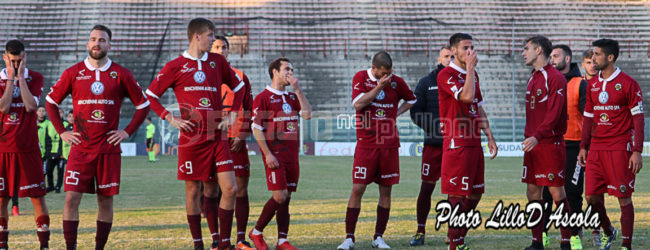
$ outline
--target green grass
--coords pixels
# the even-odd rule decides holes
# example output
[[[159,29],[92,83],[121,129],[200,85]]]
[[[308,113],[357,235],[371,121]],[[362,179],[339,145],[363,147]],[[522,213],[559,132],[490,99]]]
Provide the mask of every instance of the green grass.
[[[154,164],[147,163],[144,157],[122,158],[122,193],[115,198],[115,217],[108,245],[109,249],[191,249],[192,244],[186,220],[184,206],[184,184],[176,179],[176,158],[163,156],[160,161]],[[347,201],[351,187],[351,169],[352,157],[320,157],[306,156],[301,158],[301,177],[297,192],[292,197],[289,239],[295,246],[305,249],[333,249],[342,242],[345,234],[344,221]],[[401,157],[401,183],[393,187],[391,216],[385,236],[387,243],[396,249],[410,248],[407,244],[416,228],[415,203],[420,183],[420,157]],[[525,204],[525,185],[521,183],[521,158],[499,158],[491,161],[486,159],[486,192],[479,206],[484,224],[498,200],[503,200],[505,204],[516,203]],[[529,230],[487,230],[482,226],[475,230],[470,230],[466,241],[474,249],[522,249],[530,243]],[[649,171],[644,169],[637,177],[635,198],[635,224],[634,247],[638,249],[650,249],[650,208]],[[30,199],[20,199],[22,216],[10,217],[10,247],[22,249],[34,249],[38,247]],[[378,196],[377,185],[368,186],[364,199],[357,229],[357,249],[370,249],[370,240],[374,232],[375,212]],[[249,194],[251,201],[251,213],[248,230],[253,226],[264,204],[271,194],[266,187],[260,156],[253,156]],[[96,209],[95,195],[84,195],[80,210],[79,249],[91,249],[94,244]],[[61,226],[64,194],[49,193],[47,198],[52,224],[51,249],[64,249],[64,243]],[[435,232],[435,212],[433,208],[426,226],[428,233],[425,246],[417,249],[446,249],[443,239],[446,234],[446,226]],[[614,198],[608,197],[607,207],[614,226],[619,228],[619,206]],[[276,228],[274,220],[265,231],[267,243],[272,246],[276,241]],[[559,249],[559,231],[552,228],[550,236],[558,238],[552,245],[552,249]],[[443,198],[438,184],[432,198],[434,204]],[[590,234],[582,241],[586,249],[594,249],[589,242]],[[204,222],[204,243],[210,243],[207,227]],[[644,159],[646,167],[650,163],[649,159]],[[620,245],[620,237],[614,245]]]

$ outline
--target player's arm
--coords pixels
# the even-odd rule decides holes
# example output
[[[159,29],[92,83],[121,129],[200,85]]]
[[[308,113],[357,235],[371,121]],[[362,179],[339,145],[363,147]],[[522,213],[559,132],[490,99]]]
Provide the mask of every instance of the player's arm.
[[[312,107],[305,95],[301,87],[297,78],[296,78],[292,75],[288,75],[286,80],[289,82],[293,89],[299,101],[299,102],[301,109],[301,114],[302,118],[306,120],[310,120],[311,119]]]
[[[356,111],[361,111],[372,102],[385,86],[389,84],[392,74],[388,74],[390,75],[386,75],[379,79],[377,85],[369,91],[364,93],[360,93],[354,98],[352,102],[354,107]],[[356,81],[356,79],[352,82],[356,85],[362,85],[360,81]],[[363,86],[355,86],[355,88],[363,88]]]
[[[69,69],[66,69],[55,85],[51,87],[51,91],[46,97],[46,103],[45,107],[51,122],[57,132],[60,135],[61,139],[67,142],[71,145],[77,145],[81,143],[80,139],[81,135],[80,133],[72,131],[67,131],[63,125],[62,118],[60,117],[58,105],[71,93],[72,80],[75,74],[71,74]]]
[[[178,69],[174,69],[168,62],[163,68],[146,90],[151,109],[161,118],[167,120],[171,125],[180,130],[186,132],[192,131],[195,124],[188,120],[185,120],[180,117],[177,117],[163,107],[159,100],[160,98],[168,88],[172,87],[175,82],[175,72],[178,72]]]
[[[242,117],[238,117],[242,123],[242,125],[240,129],[238,139],[244,140],[249,137],[252,132],[251,129],[251,112],[253,103],[253,99],[251,87],[250,82],[246,74],[244,74],[243,80],[245,84],[244,91],[243,89],[244,98],[242,104]]]
[[[395,81],[397,85],[396,90],[400,98],[404,100],[404,101],[398,108],[396,116],[399,116],[409,110],[417,101],[416,97],[411,90],[406,82],[405,82],[400,78],[396,78]]]
[[[234,95],[231,111],[236,111],[241,109],[244,98],[245,92],[244,94],[245,85],[244,80],[240,78],[232,68],[228,62],[224,60],[222,66],[222,74],[226,85],[233,91]],[[236,120],[237,118],[238,112],[229,112],[227,118],[222,120],[222,121],[218,126],[220,129],[225,130],[229,129]]]
[[[483,132],[488,138],[488,148],[491,155],[490,159],[494,159],[497,156],[498,152],[498,147],[496,144],[495,139],[492,132],[490,127],[489,122],[487,115],[485,111],[482,107],[482,105],[478,107],[480,121],[479,123]]]
[[[563,111],[566,103],[566,80],[563,78],[557,78],[555,79],[549,79],[548,89],[547,96],[547,105],[548,109],[544,116],[542,123],[538,126],[533,136],[538,142],[541,138],[557,136],[553,130],[557,123],[566,121],[560,121],[559,117]]]
[[[130,72],[125,69],[122,73],[122,83],[130,99],[135,106],[136,110],[131,121],[124,130],[114,130],[108,132],[109,137],[107,140],[111,145],[117,146],[122,141],[131,136],[139,127],[144,121],[150,109],[150,103],[139,85],[135,80]]]
[[[253,135],[261,150],[264,155],[265,159],[264,160],[267,166],[272,169],[279,167],[279,163],[275,157],[272,153],[266,141],[266,137],[264,133],[264,129],[265,121],[268,122],[267,116],[269,111],[266,108],[265,101],[259,95],[254,101],[253,108],[252,127]]]
[[[36,93],[38,97],[35,97],[27,84],[25,77],[24,77],[26,65],[26,55],[24,52],[21,57],[20,66],[19,64],[17,76],[15,76],[18,80],[21,94],[21,98],[24,104],[25,112],[31,112],[36,110],[38,105],[37,101],[39,96],[40,98],[40,93]],[[39,79],[33,79],[37,81],[41,80],[40,81],[40,85],[42,88],[43,82],[43,78]],[[32,84],[37,84],[38,86],[39,82],[33,82]]]
[[[7,77],[6,85],[3,93],[1,98],[0,96],[0,111],[4,114],[9,114],[10,109],[13,97],[13,92],[15,87],[13,83],[14,83],[15,75],[13,66],[6,54],[3,54],[3,59],[5,63],[6,67]]]
[[[644,121],[643,98],[643,94],[637,82],[633,82],[631,89],[628,94],[628,99],[629,101],[628,106],[632,115],[634,131],[634,145],[632,149],[632,154],[629,161],[629,169],[631,169],[633,173],[638,174],[642,167],[642,160],[641,153],[643,149],[644,131],[645,122]]]
[[[419,127],[428,132],[431,132],[433,126],[431,126],[431,121],[430,117],[427,117],[426,107],[427,103],[426,93],[427,89],[427,85],[428,85],[426,80],[428,76],[421,79],[418,83],[414,92],[417,99],[416,103],[411,107],[410,112],[410,116],[412,121]]]
[[[583,120],[581,140],[580,146],[580,150],[578,156],[578,164],[583,167],[587,166],[586,165],[586,160],[588,151],[590,146],[592,130],[593,126],[593,116],[594,118],[593,109],[593,104],[590,92],[588,92],[586,95],[585,109],[583,113]]]
[[[464,84],[458,95],[458,100],[464,103],[469,104],[473,102],[475,98],[476,91],[475,90],[475,85],[476,80],[475,67],[478,61],[477,55],[475,50],[468,50],[467,54],[466,63],[466,79]]]

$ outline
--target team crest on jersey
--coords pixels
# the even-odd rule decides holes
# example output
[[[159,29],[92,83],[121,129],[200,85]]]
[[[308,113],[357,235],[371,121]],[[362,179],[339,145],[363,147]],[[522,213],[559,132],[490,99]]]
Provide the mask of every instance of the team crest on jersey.
[[[384,110],[382,109],[377,109],[376,112],[376,117],[380,118],[384,118],[385,116],[386,115]]]
[[[13,92],[12,93],[12,97],[15,98],[21,97],[20,96],[20,88],[18,86],[14,86]]]
[[[537,96],[541,96],[542,94],[542,90],[541,89],[537,89],[536,92]]]
[[[598,99],[601,104],[603,104],[607,103],[607,102],[609,98],[609,96],[607,92],[606,91],[602,91],[602,93],[601,91],[598,97]]]
[[[602,113],[600,116],[600,121],[603,122],[607,122],[609,121],[609,117],[606,113]]]
[[[206,80],[206,76],[204,72],[202,71],[196,71],[193,77],[196,83],[202,84]]]
[[[101,110],[94,110],[91,114],[91,118],[93,118],[95,120],[103,120],[105,117],[105,115],[103,111]]]
[[[376,99],[380,101],[384,99],[385,99],[386,95],[384,91],[382,89],[379,94],[376,97]]]
[[[620,91],[622,88],[622,84],[621,83],[617,83],[616,85],[615,83],[615,89],[616,91]]]
[[[391,88],[395,89],[397,85],[397,83],[395,82],[391,82],[391,86],[390,84]]]
[[[96,95],[99,95],[103,93],[104,91],[104,86],[102,82],[97,81],[93,83],[92,82],[91,88],[91,92]]]
[[[619,189],[621,193],[625,193],[627,189],[628,188],[624,185],[620,185]]]
[[[291,100],[294,100],[295,102],[295,96],[294,95],[290,95]]]
[[[216,67],[216,63],[214,61],[210,61],[209,63],[210,67],[214,69]]]
[[[14,122],[14,123],[19,121],[18,114],[14,112],[11,112],[8,118],[9,123],[10,122]]]
[[[111,71],[109,74],[110,77],[114,79],[116,79],[118,75],[119,74],[115,71]]]
[[[470,104],[469,109],[470,114],[474,115],[476,114],[476,110],[474,106],[475,105],[471,105]]]
[[[286,114],[290,114],[292,112],[292,108],[290,104],[286,103],[283,103],[282,108],[283,112]]]
[[[205,98],[200,98],[199,101],[199,106],[204,107],[210,107],[211,105],[211,103],[209,99],[204,97]]]
[[[296,124],[294,122],[291,122],[287,123],[287,130],[291,132],[295,132],[296,130]]]
[[[551,181],[555,178],[555,175],[553,173],[549,173],[547,176],[548,180]]]

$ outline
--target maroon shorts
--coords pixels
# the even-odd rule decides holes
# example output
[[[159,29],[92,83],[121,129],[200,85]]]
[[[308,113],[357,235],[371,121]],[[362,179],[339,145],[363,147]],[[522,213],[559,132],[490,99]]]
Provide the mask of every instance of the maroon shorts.
[[[232,152],[231,150],[231,155],[233,160],[235,175],[237,177],[250,177],[250,162],[248,154],[248,149],[246,145],[245,144],[243,148],[241,151],[237,152]]]
[[[482,147],[478,146],[463,146],[463,147],[443,149],[441,169],[441,192],[444,194],[466,196],[472,194],[480,194],[484,193],[485,184],[484,183],[484,157]]]
[[[64,190],[85,193],[95,193],[105,196],[111,196],[119,194],[121,166],[121,158],[120,153],[87,153],[72,149],[68,158],[64,180]]]
[[[441,146],[424,145],[423,150],[422,156],[421,177],[422,181],[427,181],[436,182],[440,177],[441,172],[442,156],[443,154]]]
[[[524,152],[524,157],[522,179],[522,183],[534,184],[538,186],[565,186],[566,152],[565,143],[563,142],[551,143],[542,143],[538,144],[529,152]]]
[[[234,169],[233,160],[231,156],[229,144],[227,140],[220,140],[218,141],[208,141],[180,147],[178,149],[178,161],[177,176],[178,180],[194,180],[208,182],[217,182],[217,173],[231,171]]]
[[[585,195],[591,195],[602,194],[606,192],[610,195],[621,198],[630,197],[634,191],[635,178],[635,174],[628,168],[631,152],[621,150],[617,151],[591,150],[588,154],[585,172]]]
[[[399,169],[399,153],[398,148],[362,148],[356,147],[354,155],[353,172],[353,184],[364,184],[366,185],[374,182],[384,186],[391,186],[399,183],[400,172]]]
[[[0,155],[0,196],[4,197],[13,196],[17,193],[19,197],[37,197],[44,196],[46,193],[43,171],[43,165],[40,152],[21,153],[13,152],[2,152]]]
[[[277,154],[273,156],[275,156],[280,166],[274,169],[270,169],[267,165],[265,161],[265,157],[266,156],[262,155],[262,160],[264,161],[266,177],[267,186],[268,190],[272,191],[277,190],[287,190],[290,192],[296,192],[297,188],[297,184],[299,179],[299,162],[298,157],[288,157]]]

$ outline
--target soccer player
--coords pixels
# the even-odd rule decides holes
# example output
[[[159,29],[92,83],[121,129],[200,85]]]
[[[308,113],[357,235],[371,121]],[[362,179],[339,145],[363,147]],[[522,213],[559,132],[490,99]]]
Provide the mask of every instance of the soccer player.
[[[618,234],[617,230],[612,227],[604,205],[604,193],[617,197],[621,210],[622,249],[631,249],[634,223],[634,208],[631,196],[634,191],[635,176],[642,169],[642,160],[641,153],[643,148],[644,126],[643,94],[638,83],[631,77],[615,66],[619,53],[619,45],[617,41],[609,39],[601,39],[591,43],[594,47],[592,59],[595,69],[599,71],[598,76],[589,81],[589,88],[584,115],[584,119],[581,148],[577,159],[582,166],[586,166],[585,181],[586,200],[599,215],[603,236],[601,240],[601,249],[609,249]]]
[[[589,81],[599,72],[595,69],[592,58],[593,56],[593,49],[589,49],[583,52],[582,63],[581,65],[585,72],[584,76],[582,77],[587,81]]]
[[[565,77],[555,68],[550,64],[548,59],[552,51],[552,43],[544,36],[534,36],[525,40],[522,54],[525,64],[533,68],[532,75],[529,79],[525,98],[526,114],[526,122],[523,145],[524,156],[522,182],[527,184],[526,194],[529,202],[537,201],[543,204],[542,195],[542,187],[547,187],[556,205],[564,204],[563,212],[569,213],[570,207],[565,194],[564,185],[566,176],[565,167],[566,161],[564,135],[567,128],[567,83]],[[543,230],[546,224],[543,220],[530,230],[532,230],[532,244],[525,249],[543,249]],[[561,234],[561,249],[570,249],[570,240],[572,233],[570,228],[560,228]]]
[[[40,249],[48,249],[50,219],[44,196],[46,192],[41,158],[40,158],[36,111],[43,86],[43,76],[39,73],[32,70],[28,70],[24,45],[19,40],[11,40],[6,43],[5,51],[3,58],[6,68],[0,72],[0,113],[1,120],[0,127],[0,201],[2,205],[0,209],[0,249],[8,249],[8,203],[11,197],[30,197],[34,208],[34,216],[37,228],[37,234],[40,244]]]
[[[564,135],[566,158],[564,185],[567,198],[572,212],[576,213],[582,211],[582,206],[584,186],[584,168],[577,163],[577,159],[582,132],[583,114],[586,101],[586,95],[587,83],[583,78],[577,63],[572,63],[572,51],[567,45],[562,44],[558,45],[554,45],[550,58],[550,62],[559,72],[563,74],[567,82],[566,97],[568,121],[566,131]],[[570,242],[573,249],[582,249],[582,244],[579,236],[582,230],[580,227],[572,228],[573,233]],[[543,187],[543,198],[545,203],[551,204],[552,198],[547,187]],[[548,230],[546,227],[543,234],[543,243],[544,247],[548,247],[550,243],[547,234]],[[546,208],[547,216],[551,211],[551,205]]]
[[[150,117],[147,117],[145,121],[147,123],[146,130],[146,140],[145,138],[146,150],[147,150],[149,159],[147,160],[150,162],[156,162],[154,148],[154,136],[156,128],[155,127],[152,122]]]
[[[235,213],[237,228],[237,238],[236,245],[237,249],[250,249],[251,245],[245,240],[246,230],[250,208],[247,188],[248,186],[250,174],[250,163],[248,155],[248,149],[246,145],[246,139],[250,134],[250,115],[253,99],[251,92],[251,86],[248,77],[240,70],[231,66],[233,71],[242,79],[245,85],[243,90],[244,98],[241,108],[237,111],[239,117],[228,131],[228,137],[230,146],[230,150],[233,160],[235,176],[238,189],[235,202]],[[217,35],[210,52],[219,54],[223,56],[227,59],[229,54],[229,42],[225,36]],[[234,96],[234,92],[225,84],[221,85],[222,95],[222,106],[225,113],[232,111]]]
[[[152,109],[161,117],[180,130],[178,154],[178,166],[177,179],[185,181],[186,211],[190,230],[196,249],[203,249],[200,202],[201,186],[204,186],[204,211],[213,240],[212,248],[225,249],[231,247],[230,239],[237,187],[229,145],[220,130],[231,126],[237,112],[232,112],[226,119],[222,119],[221,84],[227,84],[235,93],[232,109],[237,110],[241,107],[244,84],[232,69],[223,56],[209,52],[215,38],[214,32],[215,26],[211,21],[203,18],[195,18],[189,22],[187,31],[189,47],[182,55],[167,63],[148,88],[146,92],[151,99]],[[162,106],[159,99],[168,88],[173,88],[180,110],[180,116],[171,113]],[[223,192],[220,202],[217,200],[218,188]]]
[[[410,110],[410,115],[413,122],[418,126],[423,129],[425,133],[424,146],[422,154],[421,175],[422,181],[416,207],[417,215],[417,231],[410,243],[411,246],[424,245],[426,221],[431,207],[431,196],[434,190],[436,183],[440,176],[440,167],[442,160],[442,136],[440,132],[437,76],[440,71],[449,65],[453,57],[450,47],[445,46],[441,48],[439,55],[437,68],[421,79],[418,83],[414,93],[418,100]]]
[[[448,195],[448,199],[452,206],[459,206],[459,211],[468,211],[477,207],[485,188],[484,179],[484,155],[481,143],[481,129],[488,138],[488,146],[492,160],[496,157],[498,149],[488,122],[487,115],[483,108],[483,101],[479,81],[478,74],[475,70],[478,62],[478,57],[473,45],[473,39],[471,35],[463,33],[457,33],[450,36],[449,43],[454,59],[449,66],[439,72],[437,78],[441,123],[441,132],[443,136],[441,172],[441,192]],[[470,249],[463,241],[468,231],[465,227],[449,227],[448,234],[450,241],[449,249]]]
[[[269,66],[269,75],[272,80],[271,85],[255,97],[253,104],[252,130],[255,138],[263,154],[268,190],[273,192],[272,197],[267,201],[255,226],[249,234],[256,248],[264,250],[268,249],[262,234],[263,230],[276,213],[278,232],[278,241],[275,249],[288,250],[298,249],[290,244],[287,240],[290,221],[289,208],[291,193],[296,191],[299,178],[299,148],[300,118],[307,120],[311,119],[312,108],[303,91],[297,79],[293,74],[294,69],[289,59],[285,58],[276,58]],[[293,93],[286,91],[288,85],[293,89]]]
[[[63,216],[63,231],[67,249],[75,249],[79,222],[79,207],[83,193],[97,193],[98,212],[96,226],[95,249],[103,249],[108,239],[113,219],[113,196],[119,194],[121,164],[120,143],[134,133],[144,120],[149,110],[149,103],[142,90],[129,71],[111,60],[108,56],[111,45],[112,31],[104,25],[95,25],[91,30],[87,44],[88,56],[85,60],[76,64],[65,70],[46,98],[47,102],[46,107],[53,125],[63,140],[72,145],[66,169],[64,190],[66,194]],[[59,115],[58,106],[69,94],[73,98],[74,132],[66,130]],[[122,101],[125,97],[129,97],[136,109],[135,113],[130,123],[122,130],[118,129],[120,112]]]
[[[346,213],[346,238],[337,249],[353,249],[355,240],[354,234],[361,207],[361,200],[368,184],[375,182],[378,184],[380,197],[377,207],[377,218],[375,226],[375,233],[371,244],[373,248],[390,249],[389,245],[385,243],[383,236],[389,217],[392,185],[399,184],[399,160],[398,149],[400,145],[396,124],[396,117],[407,111],[416,103],[416,99],[406,82],[400,77],[393,74],[392,60],[388,52],[380,51],[373,56],[371,68],[357,72],[353,78],[352,103],[356,111],[357,142],[352,172],[353,185]],[[398,106],[400,100],[406,100],[399,107]]]

